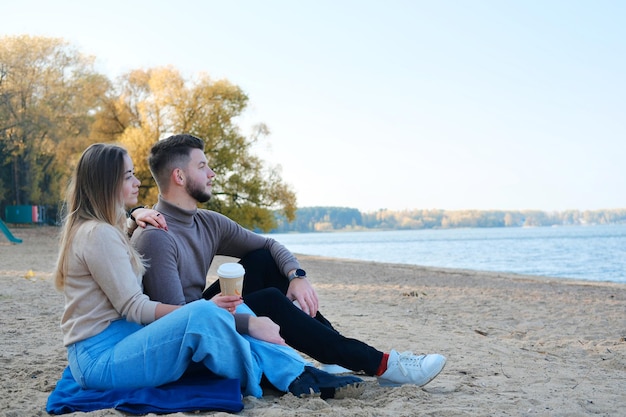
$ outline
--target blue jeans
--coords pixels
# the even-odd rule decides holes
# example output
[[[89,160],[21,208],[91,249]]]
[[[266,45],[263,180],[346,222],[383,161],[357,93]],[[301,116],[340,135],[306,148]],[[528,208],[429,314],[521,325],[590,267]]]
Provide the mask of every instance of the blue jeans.
[[[261,379],[262,375],[279,390],[286,392],[291,382],[304,371],[305,361],[291,348],[265,342],[236,333],[233,315],[211,302],[200,300],[188,304],[146,326],[128,322],[123,319],[112,322],[104,331],[97,335],[68,346],[68,358],[71,371],[78,384],[84,388],[105,389],[157,386],[179,379],[192,362],[201,363],[216,375],[226,378],[235,378],[240,380],[244,395],[262,397]],[[246,311],[247,307],[241,305],[241,310]]]

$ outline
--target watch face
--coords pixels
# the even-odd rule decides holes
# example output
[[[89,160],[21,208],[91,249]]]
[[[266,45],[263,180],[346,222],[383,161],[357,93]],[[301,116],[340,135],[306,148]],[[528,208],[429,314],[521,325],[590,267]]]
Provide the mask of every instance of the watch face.
[[[302,277],[306,276],[306,272],[302,269],[298,269],[295,271],[295,275],[298,277]]]

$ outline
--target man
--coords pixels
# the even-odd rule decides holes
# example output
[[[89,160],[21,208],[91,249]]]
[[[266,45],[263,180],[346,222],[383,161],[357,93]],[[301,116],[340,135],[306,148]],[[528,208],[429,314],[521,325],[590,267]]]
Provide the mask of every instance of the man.
[[[149,165],[160,191],[159,200],[154,208],[167,219],[168,231],[148,226],[135,232],[131,241],[150,264],[144,278],[144,290],[152,299],[173,304],[183,304],[195,301],[202,297],[208,271],[215,254],[241,258],[246,270],[243,292],[245,304],[237,309],[237,313],[247,306],[258,316],[266,316],[280,326],[280,333],[287,344],[323,363],[335,363],[354,371],[362,371],[368,375],[377,376],[382,386],[395,386],[405,384],[425,385],[438,375],[445,365],[445,357],[435,354],[418,356],[408,352],[400,354],[394,350],[384,353],[358,340],[346,338],[332,328],[319,312],[317,295],[294,256],[283,246],[274,240],[251,232],[221,214],[197,208],[197,203],[210,200],[212,183],[215,174],[208,165],[202,140],[190,135],[174,135],[155,144],[151,150]],[[222,295],[212,298],[216,303],[232,312],[240,301]],[[303,310],[298,309],[292,301],[297,301]]]

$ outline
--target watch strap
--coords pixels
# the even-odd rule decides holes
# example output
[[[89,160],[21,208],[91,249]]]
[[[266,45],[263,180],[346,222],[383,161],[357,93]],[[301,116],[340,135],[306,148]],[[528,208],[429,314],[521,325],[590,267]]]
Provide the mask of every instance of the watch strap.
[[[291,282],[294,279],[299,278],[301,279],[306,278],[306,272],[302,269],[298,268],[292,273],[288,276],[288,280]]]

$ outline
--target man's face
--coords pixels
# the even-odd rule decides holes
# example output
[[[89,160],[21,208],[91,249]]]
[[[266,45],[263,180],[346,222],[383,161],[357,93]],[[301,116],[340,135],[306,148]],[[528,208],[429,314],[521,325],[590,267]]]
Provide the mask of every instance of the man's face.
[[[212,180],[215,176],[215,174],[208,165],[208,162],[206,157],[202,150],[198,149],[193,149],[190,154],[190,161],[185,171],[187,179],[185,186],[187,193],[197,201],[203,203],[207,201],[211,198]]]

